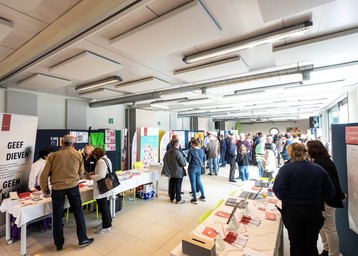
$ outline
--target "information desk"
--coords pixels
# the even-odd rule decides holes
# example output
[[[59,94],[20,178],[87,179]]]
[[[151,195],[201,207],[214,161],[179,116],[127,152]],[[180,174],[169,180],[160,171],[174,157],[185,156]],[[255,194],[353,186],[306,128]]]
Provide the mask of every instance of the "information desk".
[[[5,199],[0,206],[0,212],[6,212],[6,228],[5,237],[9,244],[11,243],[11,215],[16,218],[15,223],[21,230],[21,256],[26,255],[26,251],[27,225],[35,221],[52,216],[52,202],[51,198],[44,198],[42,194],[39,198],[43,199],[39,201],[34,201],[30,199],[22,201],[17,200]],[[140,170],[127,171],[118,175],[121,183],[118,187],[113,190],[113,195],[117,194],[130,189],[133,189],[141,185],[152,182],[156,182],[156,197],[158,194],[158,181],[160,177],[160,172],[155,170],[142,169]],[[82,202],[88,201],[93,199],[93,188],[85,185],[80,188]],[[110,202],[111,212],[113,217],[115,216],[115,196],[112,196]],[[64,208],[69,208],[69,203],[66,197]],[[137,172],[137,175],[130,175],[131,172]]]
[[[238,228],[234,232],[238,234],[238,236],[242,235],[246,238],[239,241],[237,237],[235,242],[245,244],[242,249],[238,246],[222,241],[225,248],[220,248],[219,236],[229,239],[233,236],[227,236],[229,233],[229,225],[227,225],[228,218],[234,207],[225,205],[225,202],[218,208],[214,210],[212,214],[194,230],[192,232],[193,235],[209,240],[214,240],[214,236],[216,236],[216,255],[235,256],[245,255],[252,256],[275,255],[279,254],[279,248],[282,243],[282,226],[280,213],[272,203],[268,203],[268,198],[264,199],[248,200],[248,210],[238,208],[235,213],[235,217],[238,223]],[[182,242],[169,254],[172,256],[176,256],[187,255],[182,253]],[[257,226],[253,220],[250,224],[243,219],[243,215],[249,216],[257,221],[258,219],[262,222]],[[276,220],[272,220],[266,219],[266,212],[276,215]],[[211,234],[213,237],[209,237]]]

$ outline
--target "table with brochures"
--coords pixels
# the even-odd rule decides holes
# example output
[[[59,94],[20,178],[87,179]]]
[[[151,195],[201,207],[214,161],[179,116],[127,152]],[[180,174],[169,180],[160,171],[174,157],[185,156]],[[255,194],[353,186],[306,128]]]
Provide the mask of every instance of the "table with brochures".
[[[37,221],[47,217],[51,217],[52,213],[52,202],[51,197],[45,197],[42,195],[34,196],[32,193],[29,198],[12,200],[8,198],[3,201],[0,207],[0,212],[6,212],[6,222],[5,237],[9,244],[11,243],[11,215],[16,219],[14,223],[21,229],[21,248],[20,255],[26,255],[26,251],[27,225],[35,221]],[[158,183],[160,176],[159,170],[143,169],[138,170],[131,170],[123,172],[119,175],[120,185],[113,190],[113,195],[120,193],[127,190],[136,188],[136,187],[147,183],[154,182],[156,183],[156,195],[158,195]],[[92,181],[87,181],[85,182],[81,181],[80,190],[82,202],[88,201],[93,199],[93,189],[90,185]],[[115,216],[115,197],[111,196],[110,205],[111,212],[113,217]],[[64,208],[69,208],[69,203],[66,197]],[[41,198],[38,200],[33,200],[37,198]]]
[[[238,192],[229,198],[235,198],[239,201],[248,202],[247,208],[241,209],[237,208],[234,215],[235,217],[227,224],[228,219],[233,211],[234,207],[223,203],[208,216],[207,219],[194,229],[191,234],[203,239],[216,241],[216,255],[235,256],[243,255],[247,256],[280,255],[283,253],[282,225],[281,216],[275,205],[281,203],[274,197],[267,197],[254,200],[239,198],[240,192]],[[171,256],[178,256],[187,255],[182,252],[182,243],[180,243],[170,253]],[[236,226],[231,226],[234,222]]]

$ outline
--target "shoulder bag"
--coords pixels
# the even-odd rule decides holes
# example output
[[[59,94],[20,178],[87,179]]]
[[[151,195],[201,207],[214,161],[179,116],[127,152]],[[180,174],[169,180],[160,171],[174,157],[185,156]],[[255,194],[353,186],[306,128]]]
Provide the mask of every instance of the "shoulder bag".
[[[205,162],[201,162],[201,174],[205,174]],[[201,160],[198,153],[197,152],[196,150],[195,152],[196,156],[198,157],[199,161]]]
[[[107,173],[105,177],[105,178],[102,179],[97,181],[97,184],[100,195],[101,194],[105,193],[111,190],[119,185],[120,183],[116,174],[110,170],[108,161],[106,159],[102,158],[106,164],[107,166]]]

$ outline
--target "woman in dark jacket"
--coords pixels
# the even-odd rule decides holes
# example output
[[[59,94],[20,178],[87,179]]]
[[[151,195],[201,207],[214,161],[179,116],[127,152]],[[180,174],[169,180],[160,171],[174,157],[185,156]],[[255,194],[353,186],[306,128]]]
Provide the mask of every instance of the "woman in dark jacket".
[[[290,162],[282,166],[278,172],[273,186],[273,190],[277,198],[282,201],[282,221],[287,229],[290,243],[290,256],[318,256],[317,243],[319,232],[324,223],[324,219],[322,213],[321,201],[331,199],[335,193],[334,187],[327,172],[320,166],[307,160],[307,149],[300,143],[293,143],[288,146],[288,154],[291,160]]]
[[[333,162],[330,158],[329,154],[322,142],[318,140],[312,140],[307,142],[307,147],[309,156],[313,159],[314,163],[316,163],[322,167],[326,170],[335,188],[335,196],[329,200],[325,201],[324,211],[322,213],[325,220],[324,224],[320,232],[322,240],[323,246],[323,252],[319,255],[328,256],[340,256],[339,243],[339,239],[338,234],[336,229],[335,216],[336,208],[343,208],[342,200],[346,199],[346,195],[342,192],[335,164]]]
[[[196,191],[197,186],[198,186],[201,193],[201,195],[199,199],[202,201],[206,201],[204,190],[203,186],[201,182],[201,167],[204,161],[205,164],[206,157],[203,149],[200,148],[199,141],[196,139],[192,139],[190,142],[191,147],[188,152],[187,161],[189,164],[188,169],[188,173],[191,184],[192,194],[193,198],[191,199],[191,203],[196,204],[197,204]]]

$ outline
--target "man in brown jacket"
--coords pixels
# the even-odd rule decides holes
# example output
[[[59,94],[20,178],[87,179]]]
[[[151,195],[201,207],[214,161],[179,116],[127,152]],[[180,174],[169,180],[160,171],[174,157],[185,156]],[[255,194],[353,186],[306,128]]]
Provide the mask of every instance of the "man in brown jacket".
[[[53,207],[53,234],[54,240],[57,250],[62,250],[64,242],[63,229],[63,224],[62,222],[65,196],[67,196],[75,218],[77,229],[77,234],[80,247],[86,246],[92,243],[94,239],[87,237],[85,220],[83,214],[81,197],[78,186],[78,182],[84,171],[83,157],[78,152],[73,149],[74,139],[72,135],[65,135],[63,139],[63,147],[58,151],[50,155],[40,177],[40,185],[44,195],[50,195],[50,190],[48,184],[48,179],[50,176],[50,182],[52,187],[52,191],[51,195]]]

